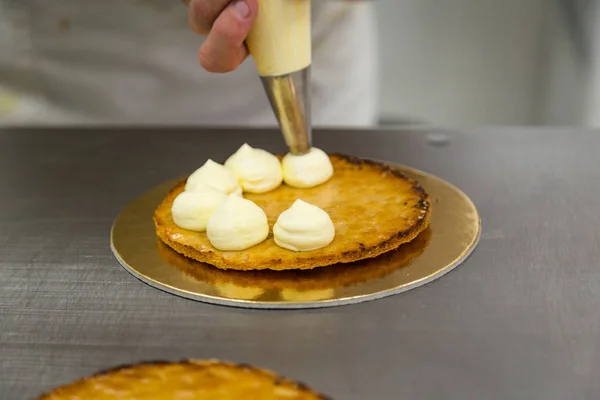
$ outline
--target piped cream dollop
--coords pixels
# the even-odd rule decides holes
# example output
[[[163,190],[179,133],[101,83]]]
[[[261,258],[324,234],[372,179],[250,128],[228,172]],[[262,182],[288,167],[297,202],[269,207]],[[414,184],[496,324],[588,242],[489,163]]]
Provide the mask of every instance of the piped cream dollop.
[[[224,166],[209,159],[205,164],[190,175],[187,180],[185,188],[186,191],[195,191],[198,186],[203,185],[209,186],[226,194],[235,194],[240,195],[242,194],[242,190],[235,175],[228,169],[224,167]]]
[[[217,190],[207,186],[202,185],[197,187],[195,192],[185,191],[179,194],[174,200],[171,208],[171,212],[174,223],[178,226],[184,229],[201,232],[206,230],[206,225],[208,220],[215,210],[227,199],[227,195]]]
[[[236,195],[232,194],[216,209],[207,222],[207,236],[212,245],[216,248],[223,251],[240,251],[251,247],[260,243],[266,239],[269,233],[269,227],[267,217],[264,211],[257,205],[253,202]]]
[[[287,185],[300,188],[308,188],[320,185],[330,179],[333,175],[334,170],[329,156],[322,150],[312,147],[307,154],[300,155],[296,155],[289,153],[284,156],[282,161],[283,179]]]
[[[224,165],[227,168],[236,176],[244,192],[255,193],[262,193],[270,191],[280,186],[283,180],[283,174],[281,164],[278,158],[274,155],[264,150],[254,148],[245,143],[232,155],[227,160]]]
[[[328,246],[333,241],[335,234],[335,227],[329,215],[323,210],[316,206],[307,203],[298,199],[293,204],[290,208],[280,214],[273,228],[274,239],[276,244],[283,248],[298,252],[314,250]]]

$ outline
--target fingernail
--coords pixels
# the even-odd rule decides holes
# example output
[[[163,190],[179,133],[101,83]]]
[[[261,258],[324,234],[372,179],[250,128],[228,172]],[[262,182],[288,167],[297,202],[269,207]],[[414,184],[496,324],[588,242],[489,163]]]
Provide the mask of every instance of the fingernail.
[[[245,19],[249,17],[251,12],[251,11],[247,3],[243,0],[235,0],[231,5],[233,8],[235,12],[240,18]]]

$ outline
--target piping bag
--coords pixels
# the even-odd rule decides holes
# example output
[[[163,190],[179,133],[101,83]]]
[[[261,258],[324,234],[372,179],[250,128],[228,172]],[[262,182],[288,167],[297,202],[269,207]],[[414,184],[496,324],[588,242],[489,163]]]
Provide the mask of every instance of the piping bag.
[[[304,154],[310,150],[312,139],[310,92],[311,46],[311,0],[259,0],[259,9],[257,17],[246,41],[249,51],[253,58],[270,103],[277,119],[285,141],[291,154]]]

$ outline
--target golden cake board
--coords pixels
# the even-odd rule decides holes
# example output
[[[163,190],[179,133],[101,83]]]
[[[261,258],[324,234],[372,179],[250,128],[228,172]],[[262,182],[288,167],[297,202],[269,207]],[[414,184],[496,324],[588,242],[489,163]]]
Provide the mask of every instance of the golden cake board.
[[[481,220],[475,205],[462,191],[436,176],[404,166],[392,165],[396,169],[419,182],[430,195],[432,210],[430,227],[412,242],[401,247],[397,256],[372,260],[363,265],[322,267],[311,271],[287,271],[283,272],[267,271],[224,271],[183,257],[160,242],[156,237],[153,216],[154,210],[176,183],[177,179],[160,185],[142,195],[127,206],[114,222],[111,232],[111,248],[117,259],[126,270],[147,284],[175,295],[212,304],[248,308],[273,309],[294,309],[338,306],[378,299],[407,291],[430,282],[449,272],[464,261],[476,247],[481,233]]]

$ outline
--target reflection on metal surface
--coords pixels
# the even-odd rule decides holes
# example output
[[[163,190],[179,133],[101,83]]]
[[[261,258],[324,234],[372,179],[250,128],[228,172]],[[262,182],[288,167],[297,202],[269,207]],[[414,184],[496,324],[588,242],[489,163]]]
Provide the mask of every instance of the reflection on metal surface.
[[[269,76],[261,77],[262,82],[273,110],[276,116],[286,143],[291,153],[296,154],[304,154],[311,148],[312,131],[310,93],[310,72],[311,68],[310,66],[302,70],[282,76]]]
[[[477,210],[468,197],[455,187],[432,175],[403,167],[398,167],[403,173],[419,181],[432,198],[433,209],[430,227],[413,241],[379,257],[350,264],[343,264],[306,271],[225,271],[188,259],[171,250],[156,238],[152,217],[154,210],[176,181],[166,183],[146,193],[130,204],[116,220],[111,233],[111,246],[116,257],[127,270],[148,284],[177,295],[210,303],[251,308],[312,308],[348,304],[371,300],[402,292],[429,282],[450,271],[464,260],[474,248],[479,238],[481,226]]]
[[[277,291],[278,296],[284,298],[291,298],[297,293],[306,292],[306,296],[319,296],[333,288],[339,288],[349,286],[372,279],[382,277],[406,265],[424,251],[431,237],[431,230],[427,229],[413,241],[402,246],[396,250],[389,252],[378,257],[346,264],[341,264],[305,271],[282,271],[260,270],[247,271],[221,270],[210,265],[198,262],[181,255],[157,239],[157,250],[160,257],[168,264],[199,282],[206,282],[215,286],[225,297],[243,299],[248,296],[254,299],[265,294],[264,291],[269,290]]]

